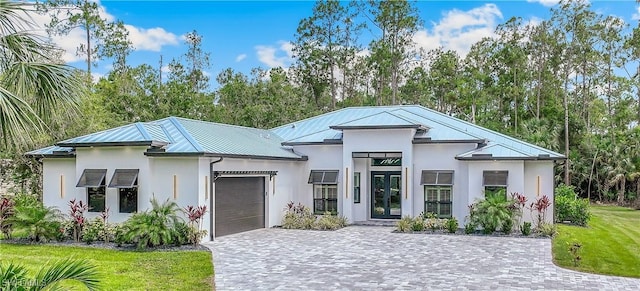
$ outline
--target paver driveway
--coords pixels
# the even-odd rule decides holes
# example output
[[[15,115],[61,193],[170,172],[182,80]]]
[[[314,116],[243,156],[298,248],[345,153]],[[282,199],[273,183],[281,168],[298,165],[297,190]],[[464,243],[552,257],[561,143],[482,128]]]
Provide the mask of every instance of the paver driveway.
[[[547,239],[443,235],[405,234],[393,233],[391,227],[351,226],[337,231],[310,231],[275,229],[264,229],[221,237],[210,243],[205,243],[213,252],[216,290],[366,290],[399,289],[413,290],[422,289],[485,289],[508,290],[520,289],[605,290],[640,290],[640,279],[605,276],[575,272],[557,267],[551,261],[551,241]]]

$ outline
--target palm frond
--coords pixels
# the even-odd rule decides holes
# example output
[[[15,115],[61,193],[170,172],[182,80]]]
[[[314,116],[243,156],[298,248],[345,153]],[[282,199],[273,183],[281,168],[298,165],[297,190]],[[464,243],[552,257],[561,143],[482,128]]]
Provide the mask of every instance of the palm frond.
[[[36,276],[36,281],[42,286],[47,286],[48,290],[59,290],[58,284],[66,280],[73,280],[81,283],[90,290],[99,290],[99,274],[95,266],[84,260],[77,260],[69,258],[61,261],[56,262],[41,269]],[[33,291],[38,289],[32,288]]]

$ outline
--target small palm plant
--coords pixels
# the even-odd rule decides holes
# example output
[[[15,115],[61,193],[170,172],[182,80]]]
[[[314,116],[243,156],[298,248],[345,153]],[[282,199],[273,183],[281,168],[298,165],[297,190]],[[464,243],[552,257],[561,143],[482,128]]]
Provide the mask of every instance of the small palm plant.
[[[29,278],[25,267],[21,265],[12,263],[0,263],[0,289],[5,290],[62,290],[60,283],[67,280],[71,280],[79,282],[85,286],[88,290],[99,290],[99,276],[96,267],[84,260],[65,259],[42,267],[34,278]]]
[[[138,248],[141,249],[148,247],[152,247],[171,244],[173,241],[175,226],[183,220],[176,214],[181,210],[176,202],[171,201],[168,199],[160,205],[154,197],[151,201],[152,209],[144,212],[134,214],[126,223],[126,231],[125,236],[126,240],[136,243]]]
[[[37,242],[44,241],[56,238],[60,230],[60,221],[62,218],[60,211],[54,207],[46,207],[41,205],[33,206],[28,205],[24,206],[17,206],[15,209],[15,215],[10,220],[10,221],[14,229],[26,231],[29,240]]]
[[[513,207],[516,202],[510,199],[506,199],[506,194],[499,192],[495,194],[487,195],[485,199],[477,202],[475,205],[473,215],[477,222],[482,227],[485,234],[490,234],[496,231],[500,227],[504,227],[508,225],[514,225],[511,223],[514,217],[514,212]]]

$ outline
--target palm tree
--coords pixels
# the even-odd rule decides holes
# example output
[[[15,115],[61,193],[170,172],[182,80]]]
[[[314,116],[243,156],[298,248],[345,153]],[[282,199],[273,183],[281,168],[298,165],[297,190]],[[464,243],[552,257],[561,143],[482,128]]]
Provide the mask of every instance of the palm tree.
[[[0,264],[0,286],[2,290],[63,290],[59,285],[62,281],[68,280],[72,280],[82,283],[88,290],[98,290],[99,286],[98,273],[95,267],[84,260],[65,259],[54,263],[43,266],[37,274],[35,278],[28,278],[26,270],[24,266],[12,263],[4,264]]]
[[[20,206],[16,207],[14,216],[9,220],[15,230],[23,230],[27,233],[29,240],[37,242],[56,238],[59,231],[60,223],[62,216],[59,210],[53,207],[39,206]]]
[[[76,115],[77,111],[79,98],[83,91],[83,86],[74,69],[55,60],[56,48],[32,32],[38,29],[30,16],[35,10],[33,3],[13,1],[0,0],[0,134],[5,147],[19,147],[31,144],[34,138],[44,131],[50,124],[58,122],[63,116]]]

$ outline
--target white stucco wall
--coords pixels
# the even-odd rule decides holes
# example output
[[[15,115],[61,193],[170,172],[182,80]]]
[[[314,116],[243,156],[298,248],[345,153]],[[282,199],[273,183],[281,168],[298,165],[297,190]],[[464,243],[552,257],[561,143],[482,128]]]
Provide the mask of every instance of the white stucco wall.
[[[138,182],[138,211],[143,211],[150,205],[149,201],[154,183],[151,178],[151,174],[148,160],[144,153],[148,147],[142,146],[137,147],[102,147],[76,148],[76,158],[75,177],[73,186],[75,189],[75,197],[87,203],[86,187],[75,187],[76,184],[85,169],[107,169],[106,178],[106,184],[108,185],[116,169],[139,169]],[[109,207],[110,211],[109,222],[123,222],[132,214],[126,213],[119,213],[119,198],[118,189],[106,187],[106,207]],[[87,217],[91,218],[99,215],[99,213],[93,212],[88,212]],[[66,207],[62,212],[66,212]]]
[[[291,182],[298,185],[298,192],[292,196],[292,201],[301,203],[313,209],[313,185],[308,183],[309,174],[311,170],[339,170],[338,181],[338,212],[342,214],[341,198],[343,194],[344,182],[344,168],[342,168],[342,145],[337,145],[311,145],[295,146],[294,148],[297,153],[308,156],[308,161],[300,163],[299,178],[297,182],[293,181]]]
[[[484,199],[483,175],[483,171],[508,171],[507,186],[507,196],[514,192],[524,193],[525,189],[524,180],[524,161],[468,161],[468,169],[469,182],[468,189],[469,193],[467,205],[474,203],[479,199]]]
[[[70,200],[75,199],[86,201],[86,194],[80,196],[75,186],[77,185],[76,171],[76,162],[75,158],[45,158],[43,161],[43,204],[47,206],[52,206],[57,208],[62,212],[66,214],[68,211],[68,204]]]
[[[524,194],[528,199],[528,204],[535,201],[544,195],[548,196],[552,204],[548,209],[545,215],[545,221],[550,223],[553,222],[554,208],[554,191],[555,187],[554,182],[554,161],[524,161]],[[524,221],[537,221],[537,212],[533,212],[533,218],[530,211],[525,210],[523,214]]]
[[[349,168],[349,180],[352,180],[354,165],[354,161],[359,160],[352,158],[352,152],[398,152],[402,153],[402,166],[398,168],[391,168],[385,167],[384,170],[393,171],[398,170],[402,172],[402,196],[401,201],[402,215],[412,215],[413,209],[413,187],[409,186],[414,184],[413,171],[413,146],[412,141],[415,133],[415,129],[384,129],[368,130],[344,130],[343,135],[342,170],[344,175],[345,169]],[[357,218],[370,217],[370,198],[369,187],[361,195],[367,197],[365,207],[353,204],[353,193],[351,181],[348,185],[343,185],[339,188],[348,188],[349,194],[348,196],[343,193],[339,198],[338,204],[343,206],[342,214],[352,222]],[[364,180],[368,186],[370,171],[375,170],[370,167],[368,172],[361,174],[368,177]]]
[[[469,187],[469,181],[468,166],[467,162],[456,160],[454,156],[475,149],[477,144],[416,144],[414,147],[414,179],[415,183],[412,186],[414,190],[414,207],[412,216],[416,216],[424,211],[424,186],[420,184],[422,170],[454,170],[454,175],[452,194],[452,215],[462,224],[466,215],[468,215]]]

